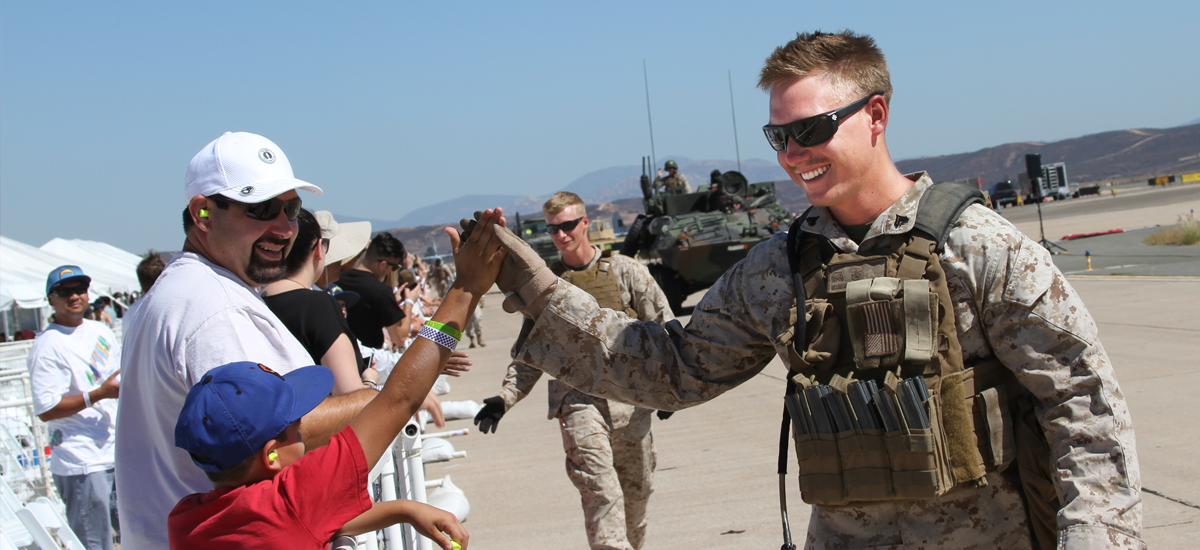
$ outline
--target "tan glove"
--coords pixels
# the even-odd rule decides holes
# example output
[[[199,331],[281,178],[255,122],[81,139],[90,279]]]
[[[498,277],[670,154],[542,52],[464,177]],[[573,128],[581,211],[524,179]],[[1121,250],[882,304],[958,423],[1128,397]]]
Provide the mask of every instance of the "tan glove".
[[[548,302],[555,289],[559,279],[546,265],[545,261],[523,240],[506,227],[495,225],[493,229],[501,244],[508,252],[496,281],[497,285],[506,295],[502,308],[509,313],[520,312],[531,319],[536,320]]]

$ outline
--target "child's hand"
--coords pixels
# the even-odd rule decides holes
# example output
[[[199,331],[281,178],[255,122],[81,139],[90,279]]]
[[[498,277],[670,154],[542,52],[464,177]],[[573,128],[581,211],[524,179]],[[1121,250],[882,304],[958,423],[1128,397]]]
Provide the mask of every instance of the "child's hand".
[[[463,289],[477,296],[481,296],[489,290],[494,282],[506,253],[492,231],[492,225],[502,224],[502,210],[497,208],[484,211],[475,228],[470,231],[466,240],[462,241],[457,231],[452,228],[445,229],[451,240],[458,273],[454,285]]]
[[[451,539],[458,543],[464,550],[468,547],[468,534],[458,521],[455,515],[426,504],[418,503],[412,503],[415,505],[409,522],[417,532],[431,540],[445,550],[452,550]]]

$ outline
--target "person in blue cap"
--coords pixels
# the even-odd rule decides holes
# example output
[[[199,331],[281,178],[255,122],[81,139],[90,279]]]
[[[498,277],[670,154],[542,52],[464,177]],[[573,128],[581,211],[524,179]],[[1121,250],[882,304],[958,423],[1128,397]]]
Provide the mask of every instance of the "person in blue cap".
[[[467,546],[468,535],[452,514],[410,500],[373,504],[367,494],[368,474],[411,417],[415,414],[461,338],[461,328],[495,280],[505,256],[491,227],[501,221],[499,209],[484,212],[481,223],[460,246],[459,234],[450,231],[457,264],[464,267],[444,301],[394,368],[404,376],[393,376],[353,420],[324,445],[307,454],[299,420],[319,405],[333,388],[333,375],[321,366],[304,367],[282,374],[255,362],[233,362],[208,371],[188,392],[175,428],[175,442],[212,481],[215,490],[184,496],[169,514],[166,526],[171,549],[252,548],[324,549],[334,536],[370,532],[398,522],[407,522],[446,550]]]
[[[34,413],[46,423],[52,449],[50,467],[56,487],[66,506],[68,524],[88,550],[111,550],[113,546],[113,526],[116,522],[116,503],[114,497],[114,435],[119,391],[120,343],[105,323],[84,318],[89,302],[88,292],[91,279],[79,266],[65,265],[54,269],[47,277],[46,294],[55,314],[54,320],[36,339],[28,358]]]

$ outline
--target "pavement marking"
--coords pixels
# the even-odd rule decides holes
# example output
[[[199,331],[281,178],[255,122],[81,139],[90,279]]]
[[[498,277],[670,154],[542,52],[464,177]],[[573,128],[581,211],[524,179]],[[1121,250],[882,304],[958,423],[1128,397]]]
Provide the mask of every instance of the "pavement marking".
[[[1119,269],[1124,268],[1137,267],[1150,264],[1130,264],[1126,265],[1123,265],[1107,267],[1096,268],[1093,270],[1088,270],[1088,269],[1069,272],[1063,273],[1066,275],[1070,275],[1074,274],[1085,273],[1088,271],[1095,271],[1113,269]]]
[[[1121,326],[1161,329],[1168,330],[1178,330],[1192,332],[1200,332],[1200,329],[1196,329],[1175,327],[1170,327],[1136,324],[1112,322],[1106,322],[1105,324]]]
[[[1160,492],[1144,487],[1142,487],[1142,491],[1180,504],[1195,509],[1200,510],[1200,506],[1185,500],[1172,497],[1165,495]]]
[[[1181,282],[1200,281],[1200,276],[1169,276],[1159,275],[1155,276],[1151,275],[1144,276],[1120,274],[1102,275],[1089,275],[1075,274],[1069,279],[1084,280],[1127,281],[1156,282]]]

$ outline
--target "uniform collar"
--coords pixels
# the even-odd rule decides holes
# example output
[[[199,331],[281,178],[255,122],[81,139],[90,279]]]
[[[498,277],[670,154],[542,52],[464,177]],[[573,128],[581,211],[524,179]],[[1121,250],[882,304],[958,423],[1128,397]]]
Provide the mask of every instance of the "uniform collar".
[[[923,171],[905,175],[915,183],[904,195],[875,219],[863,242],[881,235],[892,235],[905,234],[913,228],[921,196],[933,183],[927,173]],[[827,208],[814,206],[810,209],[801,225],[802,231],[818,234],[826,237],[839,249],[846,252],[856,252],[859,246],[845,232],[833,217]]]

